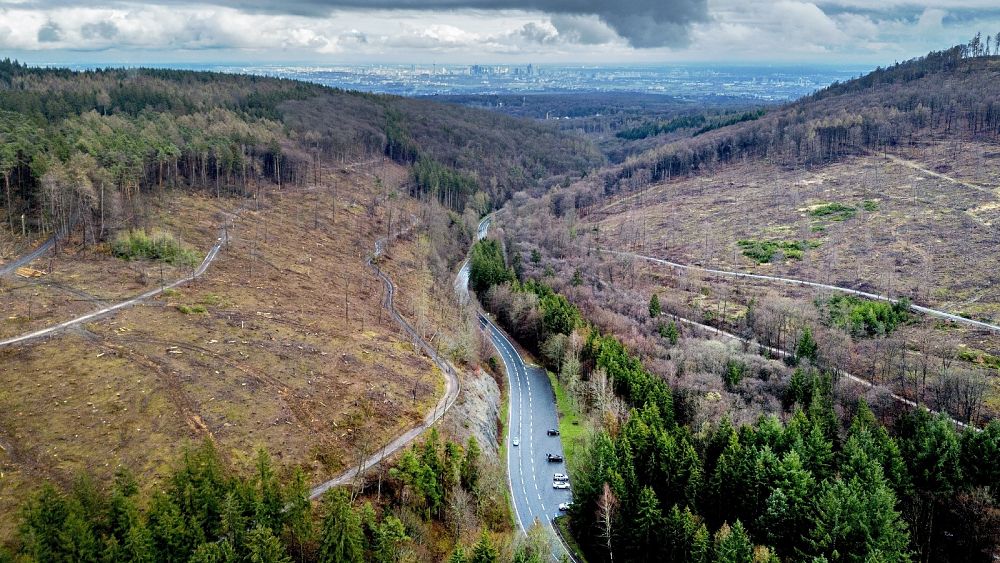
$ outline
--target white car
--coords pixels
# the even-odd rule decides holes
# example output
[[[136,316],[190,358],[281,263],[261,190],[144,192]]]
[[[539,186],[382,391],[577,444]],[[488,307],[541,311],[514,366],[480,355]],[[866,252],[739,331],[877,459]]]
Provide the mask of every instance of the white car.
[[[571,485],[567,482],[563,481],[553,481],[552,485],[554,489],[569,489]]]
[[[560,473],[554,473],[553,477],[553,481],[560,482],[567,482],[569,479],[567,475]]]
[[[513,437],[512,440],[512,445],[515,446],[519,446],[519,438],[517,437]]]
[[[566,503],[561,503],[557,506],[559,510],[564,512],[569,510],[573,503],[571,502],[564,502]]]

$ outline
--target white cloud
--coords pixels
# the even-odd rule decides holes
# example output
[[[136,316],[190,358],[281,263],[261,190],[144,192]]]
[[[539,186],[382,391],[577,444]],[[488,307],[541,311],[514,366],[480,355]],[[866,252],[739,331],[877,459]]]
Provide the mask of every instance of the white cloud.
[[[553,14],[520,10],[341,10],[319,16],[255,12],[215,5],[144,3],[121,0],[102,8],[65,1],[45,8],[36,1],[16,3],[0,0],[0,48],[16,53],[88,51],[87,57],[125,58],[129,52],[169,60],[183,55],[211,60],[326,60],[331,55],[340,60],[375,60],[418,62],[427,60],[468,62],[513,60],[668,62],[682,60],[743,60],[870,61],[880,63],[911,57],[967,40],[976,30],[995,33],[1000,29],[1000,11],[993,0],[883,0],[877,3],[864,0],[709,0],[710,21],[692,24],[688,47],[633,49],[600,16]],[[647,34],[671,34],[670,26],[642,31]]]

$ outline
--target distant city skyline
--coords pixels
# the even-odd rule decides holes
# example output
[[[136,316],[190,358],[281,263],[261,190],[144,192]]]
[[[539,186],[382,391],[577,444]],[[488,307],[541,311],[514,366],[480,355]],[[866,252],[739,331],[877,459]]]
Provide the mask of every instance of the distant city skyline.
[[[290,0],[286,2],[219,0],[197,4],[178,0],[84,2],[80,0],[0,0],[0,54],[33,63],[220,63],[224,62],[287,63],[365,63],[464,64],[790,62],[838,64],[887,64],[967,41],[977,30],[994,37],[1000,29],[1000,6],[993,0],[614,0]]]

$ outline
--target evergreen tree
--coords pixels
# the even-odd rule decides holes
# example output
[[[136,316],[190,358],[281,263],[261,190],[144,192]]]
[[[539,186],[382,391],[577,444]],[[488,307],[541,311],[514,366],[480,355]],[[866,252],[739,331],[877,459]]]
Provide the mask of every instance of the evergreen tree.
[[[248,559],[250,563],[292,563],[279,539],[274,534],[271,529],[259,524],[247,534],[247,550],[249,555]]]
[[[493,544],[489,534],[484,530],[481,535],[480,539],[475,546],[470,563],[498,563],[499,559],[499,552]]]
[[[818,345],[812,335],[811,329],[807,327],[803,330],[796,347],[795,356],[797,360],[807,359],[814,364],[818,358],[818,354],[819,350]]]
[[[481,450],[474,436],[470,436],[466,444],[465,453],[461,466],[461,481],[464,488],[469,491],[474,493],[478,493],[479,469],[479,459],[481,455]]]
[[[153,499],[148,518],[150,532],[156,560],[166,562],[185,561],[187,557],[199,544],[190,541],[184,516],[176,504],[166,494],[157,494]]]
[[[651,487],[647,486],[641,490],[637,503],[636,514],[633,534],[635,551],[648,557],[652,557],[664,546],[661,540],[664,523],[664,519],[659,501]]]
[[[324,495],[323,502],[326,508],[326,515],[323,522],[319,554],[319,562],[324,563],[350,563],[363,561],[363,535],[359,519],[352,509],[347,491],[340,488],[333,488]]]
[[[467,563],[468,561],[465,555],[464,549],[459,544],[455,549],[448,561],[450,563]]]
[[[217,542],[203,543],[195,550],[188,563],[235,563],[240,560],[237,556],[231,543],[227,540],[222,540]]]
[[[879,467],[873,463],[869,474],[877,479],[873,482],[863,482],[855,477],[847,482],[839,478],[824,482],[816,500],[811,529],[807,537],[805,553],[815,557],[823,557],[832,563],[844,561],[874,560],[891,562],[898,561],[909,561],[908,544],[909,539],[905,526],[895,508],[896,499],[891,490],[886,486]]]
[[[285,517],[286,526],[297,551],[300,560],[303,558],[305,547],[313,542],[315,532],[312,515],[312,507],[309,497],[309,488],[303,471],[297,467],[294,472],[285,494],[288,501]]]
[[[716,534],[715,538],[714,559],[715,563],[750,563],[754,560],[753,555],[753,546],[741,522],[737,520],[732,527],[724,524]]]
[[[281,487],[272,467],[271,459],[267,451],[261,447],[258,451],[255,467],[254,484],[255,491],[254,512],[256,523],[270,529],[280,530],[283,524],[285,501],[282,496]]]
[[[37,493],[30,498],[21,510],[21,523],[19,533],[23,550],[28,556],[37,561],[49,561],[56,560],[61,551],[60,533],[68,516],[69,510],[64,499],[50,484],[46,483]]]
[[[651,297],[649,302],[648,311],[650,318],[654,319],[660,316],[662,312],[662,310],[658,294],[654,293]]]
[[[375,561],[379,563],[393,563],[400,560],[402,546],[411,539],[406,533],[405,527],[399,519],[389,514],[378,527],[376,534],[374,554]]]

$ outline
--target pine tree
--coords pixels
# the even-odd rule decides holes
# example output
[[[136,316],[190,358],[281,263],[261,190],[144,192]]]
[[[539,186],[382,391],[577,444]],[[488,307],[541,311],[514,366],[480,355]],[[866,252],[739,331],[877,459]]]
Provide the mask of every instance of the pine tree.
[[[467,563],[467,558],[466,558],[464,550],[460,544],[455,549],[448,561],[450,563]]]
[[[156,560],[168,562],[173,561],[184,561],[197,545],[189,541],[187,527],[183,514],[174,502],[164,494],[155,495],[148,516],[149,528],[153,544]]]
[[[233,563],[239,560],[231,543],[227,540],[222,540],[217,542],[205,543],[199,545],[192,555],[188,563]]]
[[[322,563],[350,563],[363,561],[363,535],[359,519],[352,509],[347,491],[336,487],[327,492],[324,496],[323,502],[326,507],[326,515],[324,519],[318,560]]]
[[[262,448],[257,453],[254,479],[255,493],[254,511],[256,523],[268,528],[281,530],[283,517],[285,503],[281,493],[281,486],[273,470],[270,457],[266,450]]]
[[[479,459],[481,455],[481,450],[474,436],[470,436],[466,444],[465,453],[461,466],[461,481],[464,488],[475,495],[478,491],[479,471]]]
[[[714,562],[719,563],[751,563],[753,559],[753,546],[741,522],[737,520],[731,528],[725,523],[715,535],[715,555]]]
[[[311,544],[314,539],[315,532],[312,515],[312,507],[309,497],[309,490],[303,470],[297,467],[294,472],[291,481],[286,489],[287,507],[285,518],[287,528],[301,560],[304,554],[305,546]]]
[[[648,310],[650,318],[654,319],[660,316],[662,312],[662,310],[658,294],[654,293],[651,297],[649,303]]]
[[[689,563],[708,563],[711,559],[712,547],[710,535],[706,526],[702,523],[695,532],[691,543]]]
[[[484,530],[481,535],[480,539],[474,549],[470,563],[498,563],[499,559],[499,553],[493,544],[489,534]]]
[[[248,559],[250,563],[291,563],[291,559],[288,556],[284,547],[281,542],[274,534],[271,529],[259,524],[247,534],[247,550],[249,555]]]
[[[379,563],[393,563],[400,560],[400,552],[403,545],[411,539],[406,533],[405,527],[399,519],[389,514],[378,527],[375,542],[375,561]]]
[[[818,354],[819,350],[818,345],[811,333],[811,329],[807,327],[803,331],[797,344],[795,356],[798,360],[807,359],[814,364],[818,358]]]
[[[19,534],[25,552],[36,561],[51,561],[56,559],[61,552],[60,532],[64,525],[69,512],[64,499],[50,484],[45,484],[38,492],[29,499],[22,509]]]
[[[634,528],[634,547],[637,552],[646,554],[650,558],[663,547],[662,536],[664,520],[659,501],[652,488],[646,486],[640,491],[637,504]]]

